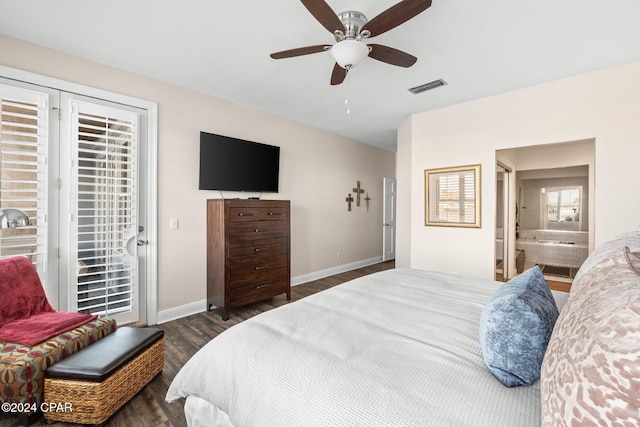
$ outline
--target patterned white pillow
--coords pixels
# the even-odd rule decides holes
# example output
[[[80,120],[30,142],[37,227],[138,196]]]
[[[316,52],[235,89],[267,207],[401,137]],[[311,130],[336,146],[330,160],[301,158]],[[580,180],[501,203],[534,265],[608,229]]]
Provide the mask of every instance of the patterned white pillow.
[[[542,425],[551,427],[611,425],[630,426],[638,425],[640,418],[640,276],[630,268],[625,255],[625,245],[636,251],[640,250],[640,231],[636,230],[616,240],[617,244],[607,244],[595,251],[587,269],[581,270],[578,283],[574,282],[568,302],[561,312],[550,340],[542,366],[541,379]]]

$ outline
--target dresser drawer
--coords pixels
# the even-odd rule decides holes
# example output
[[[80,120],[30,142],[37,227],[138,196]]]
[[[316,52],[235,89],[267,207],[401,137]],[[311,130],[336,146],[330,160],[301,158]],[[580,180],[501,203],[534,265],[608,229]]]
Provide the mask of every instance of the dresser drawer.
[[[269,221],[274,220],[286,220],[288,209],[287,207],[264,207],[260,208],[256,207],[231,207],[229,210],[229,220],[232,222],[244,221],[267,220]]]
[[[288,209],[285,207],[276,207],[272,208],[264,208],[260,210],[260,219],[266,221],[282,221],[286,220],[287,216]]]
[[[230,207],[229,210],[229,222],[246,221],[255,221],[260,220],[261,212],[260,208],[242,207]]]
[[[229,243],[229,256],[230,260],[235,261],[241,258],[249,258],[268,257],[285,254],[287,253],[287,242],[285,238],[275,238],[273,239],[264,239],[252,241],[234,241]]]
[[[229,237],[230,241],[250,240],[274,238],[286,236],[288,228],[286,221],[237,221],[229,224]]]
[[[288,269],[288,258],[286,254],[282,254],[269,257],[243,258],[237,261],[229,260],[229,278],[230,282],[234,282],[252,279],[266,276],[277,273],[286,272]]]
[[[283,273],[266,276],[261,278],[239,282],[231,283],[229,299],[230,305],[235,306],[240,306],[265,299],[287,292],[289,285],[288,275]]]

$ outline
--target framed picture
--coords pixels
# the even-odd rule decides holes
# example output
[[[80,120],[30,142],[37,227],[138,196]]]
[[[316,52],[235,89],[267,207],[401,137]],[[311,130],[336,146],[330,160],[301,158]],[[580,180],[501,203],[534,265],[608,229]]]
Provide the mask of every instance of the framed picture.
[[[425,170],[425,226],[440,226],[481,228],[481,214],[480,210],[481,202],[481,165],[475,165]]]

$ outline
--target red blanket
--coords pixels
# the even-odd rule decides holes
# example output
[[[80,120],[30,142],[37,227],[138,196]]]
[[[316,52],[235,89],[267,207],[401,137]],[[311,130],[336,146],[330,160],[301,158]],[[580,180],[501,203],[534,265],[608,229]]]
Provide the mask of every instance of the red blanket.
[[[78,327],[97,318],[99,316],[90,314],[67,312],[48,312],[31,316],[28,318],[14,321],[6,325],[0,329],[0,342],[16,343],[24,345],[33,346],[48,339]]]
[[[0,260],[0,342],[9,342],[27,345],[34,345],[95,319],[96,315],[77,313],[57,312],[50,306],[35,267],[27,257],[12,257]]]

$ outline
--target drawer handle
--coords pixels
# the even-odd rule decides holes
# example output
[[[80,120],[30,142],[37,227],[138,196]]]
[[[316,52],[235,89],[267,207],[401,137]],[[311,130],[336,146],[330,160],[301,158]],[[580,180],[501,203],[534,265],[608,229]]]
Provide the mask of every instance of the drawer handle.
[[[266,232],[269,230],[265,228],[263,229],[255,229],[254,231],[258,233],[261,232]]]
[[[244,213],[240,212],[242,213],[238,213],[238,216],[242,217],[247,216],[252,216],[255,214],[251,213]]]
[[[256,289],[259,289],[264,288],[269,286],[269,284],[264,284],[256,286]]]
[[[268,250],[268,247],[260,247],[262,248],[257,248],[256,247],[255,252],[259,252],[263,251]]]
[[[273,216],[282,215],[282,213],[280,212],[269,212],[268,214],[269,216]]]
[[[263,270],[269,268],[269,266],[267,265],[261,265],[263,266],[259,266],[255,267],[255,270]]]

